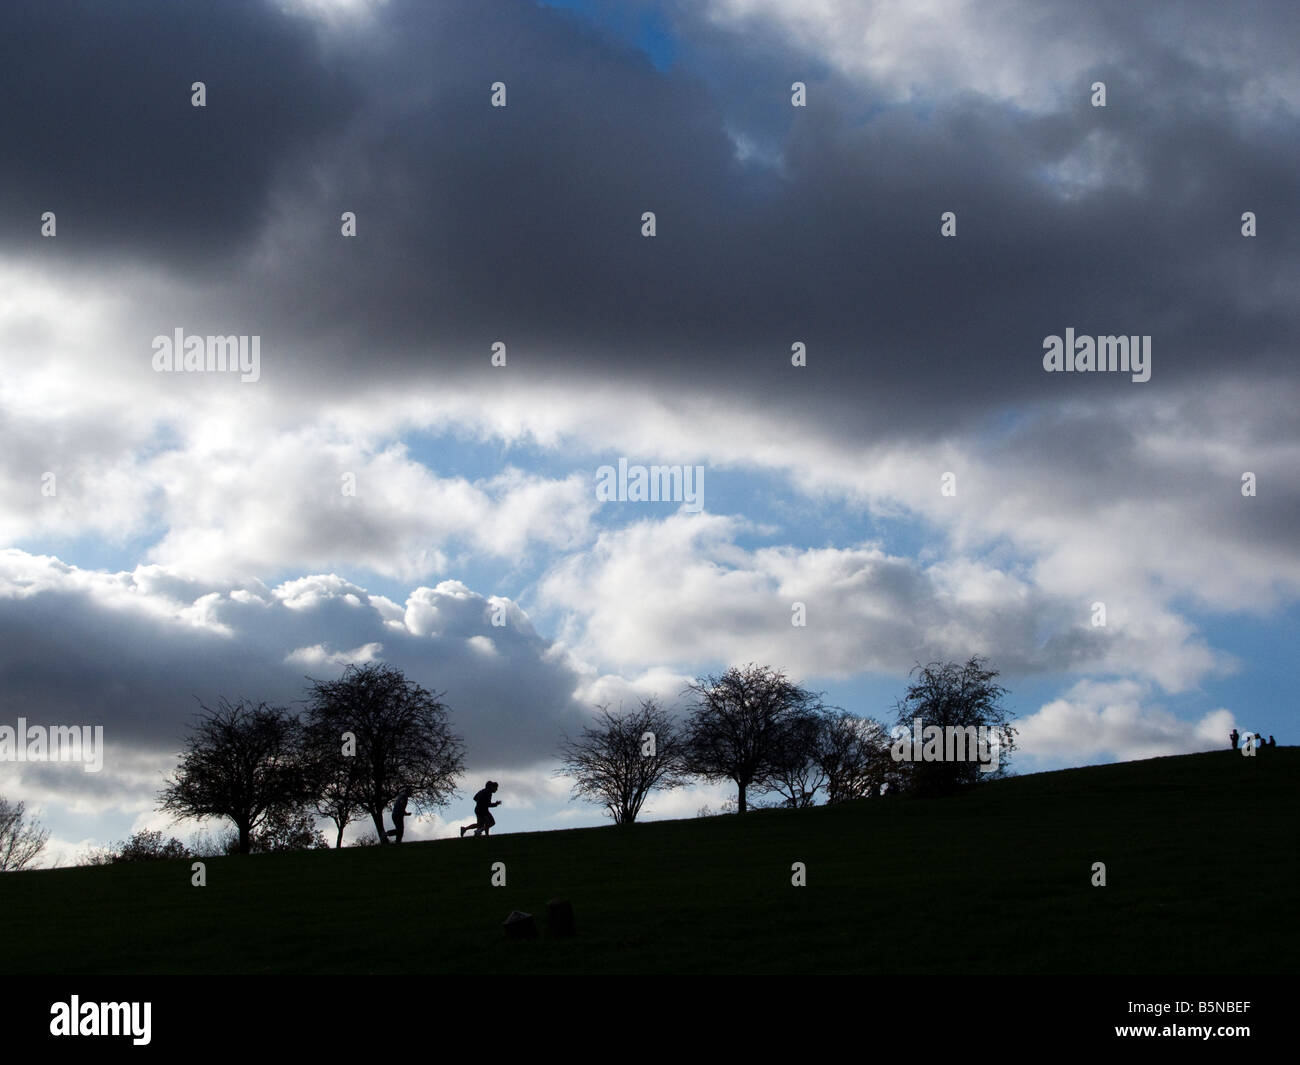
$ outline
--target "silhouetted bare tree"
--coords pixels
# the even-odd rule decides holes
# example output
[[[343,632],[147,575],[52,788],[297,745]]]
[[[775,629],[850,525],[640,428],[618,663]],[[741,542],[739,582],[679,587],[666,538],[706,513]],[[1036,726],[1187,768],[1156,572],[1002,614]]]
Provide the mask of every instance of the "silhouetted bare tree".
[[[0,871],[15,871],[23,869],[34,861],[45,847],[49,834],[36,820],[27,818],[24,802],[12,804],[0,796]]]
[[[449,730],[448,709],[435,694],[406,679],[402,671],[381,662],[349,666],[337,681],[311,681],[308,712],[310,732],[340,738],[349,733],[355,740],[359,788],[357,804],[371,816],[381,844],[388,844],[383,814],[403,788],[410,790],[409,806],[417,809],[447,805],[454,793],[458,777],[464,772],[462,741]]]
[[[788,746],[799,741],[806,716],[821,711],[820,694],[807,691],[789,681],[783,672],[751,664],[744,667],[732,667],[720,676],[709,676],[685,689],[696,696],[696,706],[687,724],[687,769],[710,780],[730,779],[737,784],[737,813],[747,812],[749,791],[770,791]]]
[[[201,704],[202,713],[189,736],[180,764],[160,794],[160,808],[184,817],[227,817],[236,825],[239,853],[250,853],[254,833],[267,817],[285,809],[296,809],[310,799],[310,783],[302,754],[302,727],[284,708],[240,701],[233,705],[223,698],[215,711]]]
[[[673,717],[650,698],[642,700],[637,710],[614,715],[604,706],[597,707],[597,725],[584,727],[581,736],[575,740],[565,736],[559,748],[564,764],[557,774],[576,778],[573,796],[604,805],[616,824],[632,824],[652,790],[676,788],[686,782],[683,773],[684,745]]]

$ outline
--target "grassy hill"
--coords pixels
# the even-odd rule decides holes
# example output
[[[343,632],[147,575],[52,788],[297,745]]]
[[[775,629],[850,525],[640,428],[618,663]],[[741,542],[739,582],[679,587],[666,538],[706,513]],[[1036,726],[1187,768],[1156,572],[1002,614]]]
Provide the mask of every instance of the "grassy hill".
[[[1300,944],[1293,912],[1299,866],[1300,748],[1276,748],[1251,759],[1226,751],[1015,777],[948,800],[879,799],[829,808],[442,841],[387,847],[207,860],[208,887],[191,888],[189,862],[163,862],[0,875],[0,973],[610,972],[1267,973],[1295,971]],[[573,900],[580,934],[570,941],[546,937],[545,903],[557,894]],[[507,942],[500,923],[513,908],[538,915],[541,939]],[[1090,886],[1092,862],[1106,862],[1108,887]],[[506,863],[507,886],[490,887],[491,862]],[[791,886],[791,864],[807,866],[807,887]]]

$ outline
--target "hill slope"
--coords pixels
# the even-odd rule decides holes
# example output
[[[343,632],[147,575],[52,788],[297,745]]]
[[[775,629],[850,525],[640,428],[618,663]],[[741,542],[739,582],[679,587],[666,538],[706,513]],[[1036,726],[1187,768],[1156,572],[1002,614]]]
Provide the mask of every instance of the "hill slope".
[[[0,875],[1,972],[153,973],[316,972],[953,972],[1266,973],[1295,971],[1298,940],[1292,909],[1300,865],[1296,845],[1300,748],[1277,748],[1250,759],[1225,751],[1016,777],[946,800],[882,799],[827,808],[422,843],[388,847],[208,860],[208,887],[191,888],[189,862],[163,862]],[[545,903],[556,894],[573,900],[580,934],[570,941],[545,935]],[[538,914],[541,940],[506,942],[500,923],[513,908]],[[1090,886],[1092,862],[1106,862],[1108,887]],[[505,862],[507,886],[491,887],[491,865]],[[791,886],[791,864],[807,866],[807,887]]]

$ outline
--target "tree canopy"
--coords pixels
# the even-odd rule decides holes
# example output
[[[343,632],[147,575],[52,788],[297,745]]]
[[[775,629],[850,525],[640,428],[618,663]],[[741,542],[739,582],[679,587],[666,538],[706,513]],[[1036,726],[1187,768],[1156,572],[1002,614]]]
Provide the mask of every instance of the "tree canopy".
[[[731,668],[719,676],[708,676],[684,689],[695,696],[695,707],[687,723],[686,770],[710,780],[731,779],[737,786],[737,812],[746,813],[750,793],[772,790],[788,765],[791,750],[798,750],[807,732],[809,716],[821,712],[820,693],[809,692],[790,681],[783,671],[753,664]]]
[[[355,804],[370,815],[382,844],[388,843],[383,814],[403,789],[409,793],[408,807],[416,810],[447,805],[454,794],[458,779],[465,772],[462,739],[450,730],[448,708],[437,695],[408,680],[399,669],[384,663],[351,664],[337,681],[310,681],[307,727],[317,750],[326,742],[338,745],[341,756],[356,759]]]
[[[238,853],[249,854],[255,832],[267,817],[298,808],[311,798],[311,784],[303,753],[301,725],[285,708],[244,702],[231,703],[222,698],[215,710],[201,704],[201,713],[191,731],[178,766],[160,794],[160,808],[183,817],[229,817],[238,832]]]
[[[564,737],[560,749],[563,764],[558,773],[576,778],[572,796],[604,805],[616,824],[632,824],[652,790],[675,788],[684,783],[684,745],[673,717],[652,699],[643,699],[636,710],[613,715],[606,706],[598,706],[595,726],[585,726],[577,740]]]

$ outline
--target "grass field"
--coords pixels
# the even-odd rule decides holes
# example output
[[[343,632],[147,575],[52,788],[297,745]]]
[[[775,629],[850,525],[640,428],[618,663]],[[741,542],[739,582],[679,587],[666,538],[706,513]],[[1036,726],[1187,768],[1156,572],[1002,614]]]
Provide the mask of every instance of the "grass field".
[[[1300,748],[1275,748],[1250,759],[1225,751],[1014,777],[951,799],[878,799],[838,807],[406,844],[394,847],[209,859],[207,888],[191,887],[189,862],[161,862],[0,875],[0,973],[383,973],[470,972],[1275,973],[1296,971]],[[546,935],[546,901],[555,895],[573,901],[580,935],[567,941]],[[500,924],[513,908],[537,914],[541,939],[508,942]],[[492,862],[505,862],[507,886],[490,886]],[[1107,887],[1090,886],[1094,861],[1106,863]],[[806,863],[807,887],[791,886],[791,865]]]

